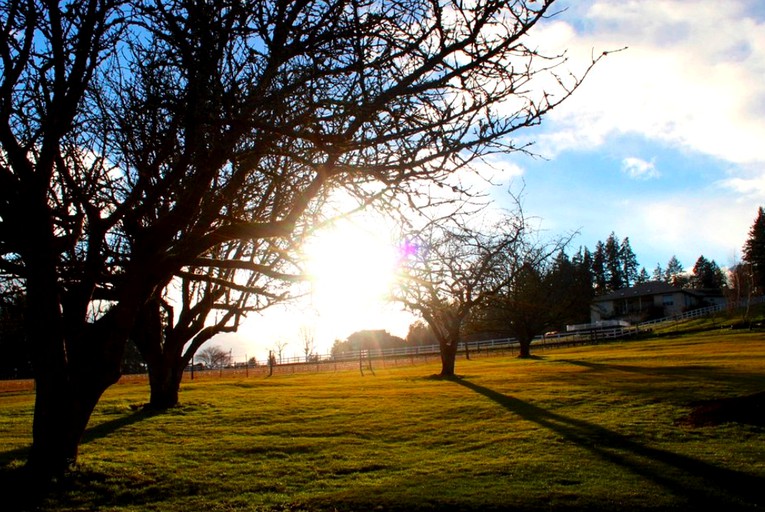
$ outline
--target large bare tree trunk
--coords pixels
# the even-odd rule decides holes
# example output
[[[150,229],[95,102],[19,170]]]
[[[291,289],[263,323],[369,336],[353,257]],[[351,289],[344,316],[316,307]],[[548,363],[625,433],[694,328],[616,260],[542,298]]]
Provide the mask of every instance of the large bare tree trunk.
[[[184,364],[181,359],[182,343],[179,347],[173,337],[168,337],[164,331],[165,327],[162,320],[159,301],[155,299],[147,302],[141,309],[140,315],[132,334],[132,338],[142,355],[148,367],[150,388],[150,395],[149,408],[161,410],[175,407],[178,403],[180,385]]]
[[[150,398],[149,407],[152,409],[162,410],[171,408],[177,406],[179,401],[179,391],[183,373],[183,368],[179,368],[176,361],[168,361],[167,364],[149,364]]]
[[[33,433],[33,442],[27,466],[36,478],[48,479],[60,476],[77,460],[79,444],[92,414],[103,392],[118,380],[120,375],[121,353],[118,342],[115,350],[102,350],[97,344],[104,341],[101,337],[89,336],[80,340],[83,348],[97,346],[86,352],[66,344],[59,333],[51,332],[48,337],[34,345],[66,346],[67,350],[40,351],[34,356],[36,393]]]
[[[455,368],[457,349],[457,343],[454,339],[449,341],[440,341],[440,353],[442,365],[442,369],[440,375],[442,377],[451,377],[455,376]]]
[[[530,358],[531,356],[530,348],[532,339],[524,337],[518,338],[519,344],[519,353],[518,358]]]
[[[41,236],[35,239],[28,239],[27,265],[30,270],[27,281],[26,327],[35,377],[36,395],[33,425],[33,442],[27,466],[36,478],[44,479],[59,476],[76,461],[80,439],[99,397],[108,386],[98,386],[96,376],[103,370],[99,366],[77,363],[83,353],[67,343],[67,328],[58,288],[56,270],[56,255],[53,238]],[[30,224],[36,222],[45,227],[48,221],[41,215],[29,214]],[[45,233],[44,228],[37,231]]]
[[[76,462],[80,442],[95,406],[108,385],[98,385],[94,382],[86,383],[75,383],[68,379],[37,378],[37,384],[33,429],[33,443],[28,462],[28,467],[36,478],[45,479],[59,477]]]
[[[56,273],[55,251],[51,250],[52,239],[46,240],[42,238],[36,241],[38,251],[30,251],[29,263],[30,273],[27,279],[27,303],[25,320],[35,377],[36,393],[32,448],[28,461],[28,468],[35,477],[43,480],[58,477],[76,461],[80,441],[93,411],[104,391],[119,380],[125,344],[127,340],[126,330],[119,328],[131,319],[122,308],[110,311],[94,324],[88,324],[73,306],[67,318],[67,308],[62,305]]]

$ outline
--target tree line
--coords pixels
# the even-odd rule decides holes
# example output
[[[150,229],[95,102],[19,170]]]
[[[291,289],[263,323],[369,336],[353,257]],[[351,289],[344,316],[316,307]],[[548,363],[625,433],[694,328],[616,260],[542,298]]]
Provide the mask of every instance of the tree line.
[[[654,281],[666,283],[679,288],[708,289],[720,289],[727,286],[727,278],[724,272],[714,260],[709,260],[701,254],[689,274],[675,255],[671,256],[664,267],[658,262],[650,275],[645,267],[640,265],[627,236],[620,241],[613,231],[605,241],[598,241],[592,251],[587,248],[582,248],[572,257],[572,264],[583,267],[584,271],[589,273],[595,297],[603,295],[639,284]]]
[[[734,265],[727,276],[714,261],[700,255],[690,273],[686,272],[677,258],[672,256],[664,269],[659,264],[650,278],[644,267],[638,272],[638,263],[627,237],[619,242],[613,231],[605,242],[598,242],[593,252],[583,247],[570,258],[565,251],[572,238],[543,241],[527,226],[520,208],[489,227],[468,228],[465,223],[430,225],[412,236],[412,253],[403,270],[406,276],[396,298],[424,319],[431,335],[440,345],[443,377],[454,377],[457,345],[462,341],[484,337],[513,337],[519,342],[521,357],[530,357],[531,340],[549,330],[559,330],[570,324],[589,323],[589,308],[594,297],[653,280],[667,283],[680,288],[715,289],[732,297],[750,296],[765,291],[762,272],[765,267],[765,214],[761,207],[744,247],[743,263]]]

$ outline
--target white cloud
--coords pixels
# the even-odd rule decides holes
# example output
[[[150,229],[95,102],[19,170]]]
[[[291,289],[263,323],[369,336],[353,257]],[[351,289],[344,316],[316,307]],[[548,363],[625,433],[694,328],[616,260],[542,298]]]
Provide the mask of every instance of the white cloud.
[[[765,136],[765,23],[746,16],[743,0],[726,2],[723,7],[717,0],[610,1],[594,1],[583,19],[567,19],[566,14],[536,33],[534,39],[548,48],[569,48],[572,69],[581,68],[593,53],[627,47],[624,51],[610,55],[597,66],[575,95],[550,115],[545,126],[549,132],[536,139],[549,157],[562,150],[599,147],[611,134],[634,134],[740,164],[765,161],[760,145]]]
[[[746,195],[756,195],[760,197],[765,196],[765,180],[762,178],[749,179],[739,178],[733,178],[722,183],[729,188]]]
[[[522,177],[525,172],[523,168],[516,163],[504,159],[499,155],[490,155],[478,161],[472,162],[470,171],[466,170],[451,176],[448,183],[470,191],[473,194],[480,196],[490,195],[495,192],[498,186],[509,182],[513,182]]]
[[[644,180],[658,178],[660,174],[653,161],[649,162],[635,157],[629,157],[622,160],[622,171],[631,178]]]
[[[586,68],[593,54],[628,47],[605,57],[591,72],[579,90],[544,120],[540,129],[529,136],[538,142],[533,149],[570,173],[579,171],[582,179],[599,179],[593,169],[613,173],[613,160],[620,162],[623,178],[653,180],[632,188],[614,179],[599,185],[598,190],[619,186],[619,191],[612,196],[601,195],[587,203],[563,201],[544,203],[541,214],[556,226],[580,225],[589,245],[614,230],[621,236],[628,235],[641,263],[650,271],[657,262],[664,264],[674,253],[688,269],[701,254],[726,267],[740,251],[759,206],[765,204],[765,86],[765,4],[760,0],[733,0],[723,3],[711,0],[559,0],[558,5],[569,9],[534,33],[532,45],[548,55],[568,48],[567,68],[576,73]],[[661,174],[655,162],[637,155],[661,155]],[[689,158],[675,169],[670,163],[685,156]],[[690,170],[696,162],[700,167],[697,177]]]
[[[740,258],[740,251],[757,211],[757,206],[747,202],[731,203],[727,197],[711,198],[670,196],[660,199],[631,205],[641,214],[632,216],[626,215],[618,219],[615,229],[620,233],[628,234],[641,264],[649,271],[658,263],[664,265],[672,255],[676,255],[686,268],[691,268],[699,256],[703,255],[709,259],[713,259],[721,266],[727,266],[733,263],[734,257]],[[645,255],[653,255],[657,261],[646,260]],[[627,205],[623,208],[628,211],[631,207]]]
[[[750,170],[739,169],[735,172],[731,173],[731,177],[719,182],[719,186],[732,192],[739,195],[741,202],[761,204],[765,203],[765,172],[757,168]]]

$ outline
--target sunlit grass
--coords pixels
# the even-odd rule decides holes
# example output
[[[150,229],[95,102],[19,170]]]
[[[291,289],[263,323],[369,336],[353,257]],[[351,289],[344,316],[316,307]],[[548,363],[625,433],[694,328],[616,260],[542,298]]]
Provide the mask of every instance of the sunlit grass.
[[[213,510],[595,510],[685,510],[709,506],[723,510],[765,507],[765,427],[734,423],[695,428],[681,422],[697,401],[750,394],[765,389],[765,335],[719,330],[705,334],[542,351],[533,360],[493,357],[457,361],[459,380],[441,380],[429,377],[440,369],[434,364],[394,368],[375,368],[375,375],[352,372],[286,375],[188,383],[182,387],[181,406],[165,414],[149,415],[136,408],[148,398],[145,385],[115,385],[102,398],[83,443],[78,470],[40,505],[40,510]],[[11,478],[21,464],[30,439],[33,393],[0,393],[1,478]]]

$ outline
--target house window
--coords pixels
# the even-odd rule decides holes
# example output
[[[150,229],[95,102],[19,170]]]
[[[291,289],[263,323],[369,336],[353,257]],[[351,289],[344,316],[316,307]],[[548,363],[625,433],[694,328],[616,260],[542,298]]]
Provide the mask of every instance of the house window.
[[[674,304],[673,295],[663,295],[662,298],[662,305],[666,307],[669,306],[673,306]]]

